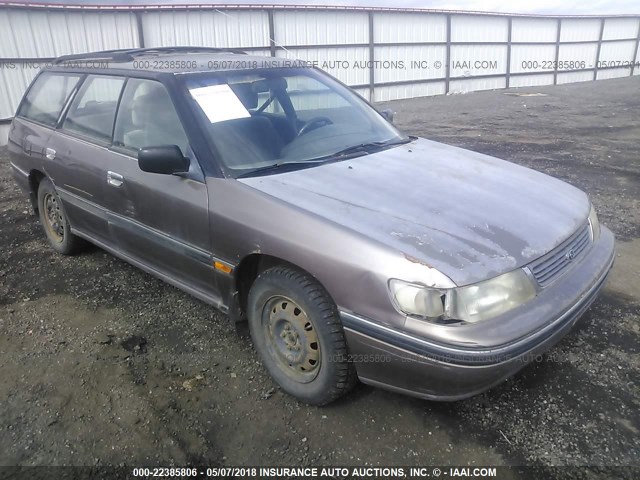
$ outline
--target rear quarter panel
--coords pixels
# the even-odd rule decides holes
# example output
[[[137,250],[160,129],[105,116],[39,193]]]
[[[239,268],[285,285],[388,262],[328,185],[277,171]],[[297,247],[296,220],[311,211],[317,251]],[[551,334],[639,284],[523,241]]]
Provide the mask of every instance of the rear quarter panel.
[[[25,193],[29,193],[30,189],[28,176],[35,170],[47,174],[44,163],[46,146],[51,135],[51,130],[47,127],[15,117],[11,125],[8,137],[8,151],[13,175],[18,184]]]

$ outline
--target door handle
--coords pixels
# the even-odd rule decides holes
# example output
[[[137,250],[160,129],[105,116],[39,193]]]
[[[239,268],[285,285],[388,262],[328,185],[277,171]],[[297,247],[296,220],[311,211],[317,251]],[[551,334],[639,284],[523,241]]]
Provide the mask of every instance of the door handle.
[[[107,174],[107,181],[109,185],[116,187],[121,187],[124,182],[124,177],[116,172],[108,171]]]

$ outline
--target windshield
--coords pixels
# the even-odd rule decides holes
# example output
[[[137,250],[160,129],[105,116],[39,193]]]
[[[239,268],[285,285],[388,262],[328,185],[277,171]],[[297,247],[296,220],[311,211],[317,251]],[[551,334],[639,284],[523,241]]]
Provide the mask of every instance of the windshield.
[[[405,137],[355,93],[325,74],[310,68],[276,68],[270,69],[233,72],[215,72],[186,75],[186,86],[196,106],[205,130],[229,174],[233,176],[245,176],[285,166],[304,167],[318,164],[358,154],[362,155],[406,141]]]

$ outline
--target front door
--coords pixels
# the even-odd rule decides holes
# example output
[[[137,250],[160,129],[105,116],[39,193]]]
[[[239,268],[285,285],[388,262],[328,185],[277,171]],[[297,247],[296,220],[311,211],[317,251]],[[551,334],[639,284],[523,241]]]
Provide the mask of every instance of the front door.
[[[154,270],[170,282],[178,283],[195,293],[214,301],[219,298],[210,248],[207,190],[203,175],[166,88],[160,82],[140,79],[129,79],[122,97],[114,131],[111,166],[106,178],[109,229],[122,252]],[[185,175],[166,175],[143,172],[138,166],[137,152],[140,147],[176,144],[190,161],[190,172]]]

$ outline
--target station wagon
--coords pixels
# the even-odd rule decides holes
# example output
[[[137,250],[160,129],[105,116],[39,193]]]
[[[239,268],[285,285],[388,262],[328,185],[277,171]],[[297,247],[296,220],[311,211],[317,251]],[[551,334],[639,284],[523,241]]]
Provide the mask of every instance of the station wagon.
[[[393,125],[390,111],[380,113],[355,92],[319,69],[282,60],[208,48],[165,47],[90,53],[59,58],[36,77],[19,106],[8,135],[12,174],[33,204],[50,245],[61,254],[76,253],[86,240],[226,313],[231,323],[247,322],[255,348],[270,375],[283,390],[305,402],[322,406],[346,393],[357,381],[428,399],[453,400],[475,395],[505,380],[560,340],[595,299],[613,263],[614,235],[599,222],[588,195],[567,183],[514,163],[402,133]]]

